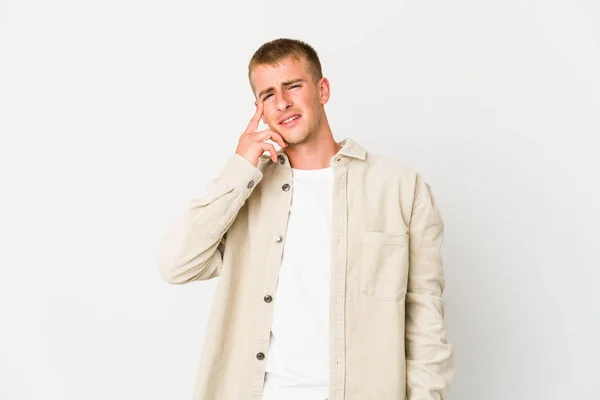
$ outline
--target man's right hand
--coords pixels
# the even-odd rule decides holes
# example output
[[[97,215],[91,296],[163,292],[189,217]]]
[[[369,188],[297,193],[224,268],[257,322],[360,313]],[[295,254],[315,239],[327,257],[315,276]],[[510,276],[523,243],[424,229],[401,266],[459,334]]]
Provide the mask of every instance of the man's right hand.
[[[269,151],[271,157],[273,162],[277,162],[277,153],[273,145],[264,141],[271,139],[283,148],[287,146],[281,135],[268,129],[257,132],[258,127],[263,111],[263,102],[259,100],[256,111],[245,131],[241,136],[236,151],[236,153],[249,161],[256,167],[258,164],[258,159],[265,151]]]

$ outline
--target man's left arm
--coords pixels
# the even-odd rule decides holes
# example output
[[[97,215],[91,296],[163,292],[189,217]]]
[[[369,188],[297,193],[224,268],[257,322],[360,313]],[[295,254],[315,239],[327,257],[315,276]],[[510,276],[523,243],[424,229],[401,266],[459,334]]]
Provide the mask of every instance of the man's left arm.
[[[446,339],[444,325],[444,317],[445,301],[442,297],[445,284],[441,254],[444,231],[444,224],[439,209],[428,184],[418,176],[416,194],[409,228],[410,242],[410,259],[408,285],[406,297],[406,332],[407,400],[445,400],[454,372],[453,351],[452,346]]]

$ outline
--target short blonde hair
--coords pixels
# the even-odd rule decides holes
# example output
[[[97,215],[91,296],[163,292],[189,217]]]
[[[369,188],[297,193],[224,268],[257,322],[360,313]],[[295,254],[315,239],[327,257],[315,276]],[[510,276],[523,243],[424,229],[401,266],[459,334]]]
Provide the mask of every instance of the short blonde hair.
[[[274,66],[286,58],[292,58],[299,61],[304,60],[307,65],[307,71],[313,79],[316,84],[322,77],[322,67],[317,53],[313,47],[302,41],[294,39],[284,38],[280,38],[265,43],[256,50],[251,59],[248,66],[248,77],[253,93],[255,90],[251,80],[251,76],[252,68],[259,65],[267,65]]]

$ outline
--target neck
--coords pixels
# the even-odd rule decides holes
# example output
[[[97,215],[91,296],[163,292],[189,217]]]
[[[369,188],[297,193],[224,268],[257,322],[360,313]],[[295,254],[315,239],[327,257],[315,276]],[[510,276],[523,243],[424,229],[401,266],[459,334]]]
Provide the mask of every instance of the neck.
[[[325,122],[325,126],[313,134],[309,135],[311,137],[306,141],[296,145],[290,145],[283,150],[288,157],[292,168],[307,170],[328,168],[330,165],[330,159],[342,148],[334,139],[329,125]]]

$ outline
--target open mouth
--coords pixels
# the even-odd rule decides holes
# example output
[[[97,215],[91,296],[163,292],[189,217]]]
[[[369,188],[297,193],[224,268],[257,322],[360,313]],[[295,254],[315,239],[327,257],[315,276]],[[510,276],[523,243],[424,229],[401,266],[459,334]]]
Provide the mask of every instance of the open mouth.
[[[296,124],[297,122],[301,117],[302,116],[297,115],[287,119],[282,122],[281,121],[281,125],[286,126],[292,126]]]

